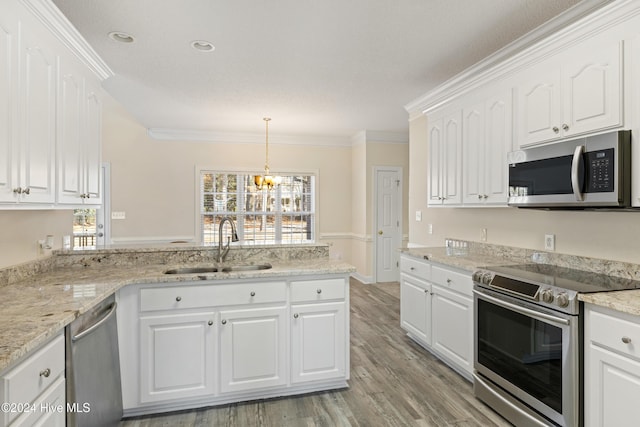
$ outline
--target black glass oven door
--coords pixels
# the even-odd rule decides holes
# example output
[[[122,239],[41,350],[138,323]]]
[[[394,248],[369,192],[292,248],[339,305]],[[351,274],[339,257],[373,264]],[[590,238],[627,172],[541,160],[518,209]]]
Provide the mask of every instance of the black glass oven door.
[[[488,291],[489,295],[475,290],[476,332],[475,367],[476,371],[541,413],[560,424],[568,418],[573,419],[577,413],[577,396],[580,380],[578,369],[577,347],[579,343],[577,320],[575,316],[547,313],[541,307]]]

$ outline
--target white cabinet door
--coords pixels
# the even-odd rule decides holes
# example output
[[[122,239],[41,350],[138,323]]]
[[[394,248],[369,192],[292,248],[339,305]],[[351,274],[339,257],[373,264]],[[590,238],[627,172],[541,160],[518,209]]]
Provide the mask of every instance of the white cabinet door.
[[[21,152],[20,186],[23,190],[21,197],[24,202],[47,203],[53,203],[55,199],[54,184],[55,159],[56,87],[56,67],[57,58],[53,49],[47,46],[44,37],[36,31],[31,31],[27,28],[21,35],[21,70],[20,74],[21,128],[20,142]]]
[[[267,387],[281,386],[287,384],[286,359],[287,342],[286,337],[286,307],[224,311],[220,313],[220,370],[221,392],[231,392],[260,389]]]
[[[432,346],[435,351],[444,357],[455,366],[470,374],[473,372],[473,299],[448,290],[434,284],[432,288]]]
[[[431,346],[431,285],[413,276],[402,273],[401,276],[401,313],[401,327],[414,337],[422,341],[426,345]]]
[[[310,381],[345,378],[348,347],[348,338],[346,328],[346,311],[344,301],[334,303],[322,303],[299,305],[292,305],[292,339],[291,343],[292,353],[291,359],[292,369],[292,383],[299,383]]]
[[[612,43],[597,43],[575,53],[575,61],[567,62],[562,69],[562,78],[563,120],[562,124],[563,136],[570,136],[618,126],[622,124],[622,41]]]
[[[429,142],[429,188],[428,201],[429,205],[459,205],[462,201],[462,179],[461,175],[462,153],[462,111],[458,110],[445,116],[441,119],[436,119],[429,124],[428,132]]]
[[[640,362],[631,358],[607,350],[591,343],[588,347],[590,363],[585,369],[590,382],[589,386],[585,388],[585,422],[587,427],[605,427],[609,426],[624,427],[637,426],[640,418],[640,409],[638,405],[638,396],[640,396]]]
[[[84,78],[68,65],[68,62],[62,61],[60,65],[60,76],[58,86],[58,112],[57,141],[58,163],[57,202],[62,203],[81,203],[80,195],[83,190],[83,146],[86,142],[81,134],[81,128],[83,120],[83,110]]]
[[[102,173],[101,169],[102,135],[102,101],[98,87],[87,81],[85,88],[85,101],[84,106],[85,116],[83,132],[84,132],[84,171],[83,175],[84,179],[84,191],[83,204],[100,205],[102,202]]]
[[[483,176],[483,200],[485,204],[500,205],[506,205],[508,198],[508,178],[507,155],[513,148],[513,136],[512,131],[513,127],[512,94],[511,90],[504,90],[489,98],[485,103],[486,112],[485,131],[484,161],[481,167],[484,171]]]
[[[561,102],[560,77],[558,69],[546,70],[540,70],[533,79],[518,84],[518,140],[520,147],[560,137],[561,113]]]
[[[18,163],[19,159],[17,153],[18,146],[17,141],[17,107],[18,39],[17,23],[6,14],[0,18],[0,202],[15,202],[20,196],[13,191],[18,185]]]
[[[140,318],[140,401],[144,403],[210,395],[214,393],[215,339],[214,312],[202,313],[153,316]]]
[[[481,102],[472,106],[468,107],[463,110],[463,166],[462,171],[463,177],[463,202],[466,204],[482,204],[484,201],[485,149],[485,103]]]
[[[429,178],[428,191],[428,205],[441,205],[444,197],[443,190],[443,186],[444,174],[442,162],[442,152],[444,141],[444,132],[442,119],[436,120],[429,120],[428,133],[428,164],[429,170],[428,174]]]

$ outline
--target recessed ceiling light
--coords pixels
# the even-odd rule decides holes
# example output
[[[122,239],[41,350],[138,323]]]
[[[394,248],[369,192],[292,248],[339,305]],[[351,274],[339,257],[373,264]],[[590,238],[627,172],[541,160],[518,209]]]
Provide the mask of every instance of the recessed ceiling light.
[[[204,52],[210,52],[214,50],[216,48],[210,42],[202,40],[196,40],[192,42],[191,41],[191,46],[195,49]]]
[[[123,32],[115,31],[117,32],[111,32],[107,35],[115,41],[123,43],[130,43],[134,42],[134,40],[133,36]]]

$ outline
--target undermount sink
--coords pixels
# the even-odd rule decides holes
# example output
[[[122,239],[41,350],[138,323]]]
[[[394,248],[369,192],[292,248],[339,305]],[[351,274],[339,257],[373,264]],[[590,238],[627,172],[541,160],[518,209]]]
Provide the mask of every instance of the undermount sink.
[[[273,265],[264,263],[264,264],[233,265],[216,267],[189,267],[170,269],[165,271],[164,274],[172,274],[176,275],[181,274],[197,274],[210,273],[223,272],[246,271],[251,271],[271,269]]]

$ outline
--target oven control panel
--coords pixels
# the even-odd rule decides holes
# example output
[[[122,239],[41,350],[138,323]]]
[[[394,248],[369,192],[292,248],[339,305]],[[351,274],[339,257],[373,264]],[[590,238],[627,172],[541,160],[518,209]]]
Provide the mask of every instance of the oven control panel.
[[[473,281],[477,286],[486,288],[501,292],[557,310],[570,313],[577,312],[578,308],[577,294],[558,287],[553,286],[546,283],[537,283],[501,274],[491,271],[482,269],[474,272],[472,276]]]

